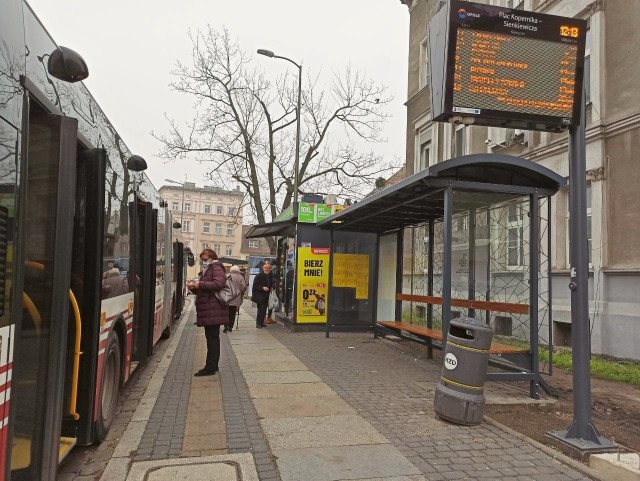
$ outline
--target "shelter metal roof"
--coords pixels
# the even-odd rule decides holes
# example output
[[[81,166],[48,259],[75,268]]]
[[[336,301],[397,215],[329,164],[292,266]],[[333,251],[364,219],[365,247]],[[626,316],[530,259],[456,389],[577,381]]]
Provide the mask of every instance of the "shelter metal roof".
[[[423,223],[431,219],[443,218],[444,212],[444,191],[450,184],[455,190],[480,191],[468,197],[457,198],[454,206],[463,209],[465,205],[490,205],[499,202],[500,196],[527,195],[536,192],[541,196],[554,195],[566,182],[563,177],[538,164],[519,157],[496,154],[474,154],[453,159],[434,165],[335,214],[318,223],[319,227],[326,229],[381,233]]]
[[[295,230],[295,226],[297,221],[296,217],[287,220],[252,226],[245,235],[245,239],[259,238],[275,236],[283,236],[293,234]]]

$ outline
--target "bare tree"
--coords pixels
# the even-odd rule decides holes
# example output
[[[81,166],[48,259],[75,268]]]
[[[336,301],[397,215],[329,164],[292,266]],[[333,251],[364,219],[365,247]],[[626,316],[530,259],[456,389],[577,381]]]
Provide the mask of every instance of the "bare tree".
[[[194,99],[195,114],[193,120],[182,126],[168,116],[170,130],[165,134],[153,134],[162,144],[161,157],[172,160],[193,156],[199,161],[211,162],[210,179],[224,183],[240,183],[246,191],[256,220],[263,223],[288,207],[293,200],[295,159],[297,76],[285,75],[273,83],[266,79],[262,71],[250,64],[251,58],[230,35],[226,29],[220,32],[210,28],[192,36],[192,57],[190,65],[179,62],[172,73],[175,79],[170,86]],[[382,128],[388,116],[383,108],[392,100],[385,88],[348,67],[344,72],[334,73],[330,87],[320,88],[318,78],[307,77],[302,94],[300,167],[299,172],[299,191],[356,197],[377,178],[391,171],[396,167],[371,151],[361,152],[356,144],[381,141]]]

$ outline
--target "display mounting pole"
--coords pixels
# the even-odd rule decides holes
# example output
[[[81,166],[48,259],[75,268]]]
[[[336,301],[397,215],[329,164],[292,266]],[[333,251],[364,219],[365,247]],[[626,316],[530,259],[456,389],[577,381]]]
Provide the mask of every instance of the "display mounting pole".
[[[601,437],[593,423],[591,409],[590,358],[591,352],[590,325],[588,305],[588,254],[587,231],[586,178],[585,92],[583,87],[581,100],[579,125],[570,126],[569,135],[570,235],[570,254],[571,276],[569,286],[571,293],[572,348],[573,394],[574,418],[567,431],[553,431],[548,434],[572,449],[576,449],[581,452],[600,452],[613,450],[615,445],[605,438]]]

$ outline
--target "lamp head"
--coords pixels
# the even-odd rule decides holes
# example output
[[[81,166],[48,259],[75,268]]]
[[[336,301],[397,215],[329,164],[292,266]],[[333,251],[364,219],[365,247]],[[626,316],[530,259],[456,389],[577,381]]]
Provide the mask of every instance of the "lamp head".
[[[258,49],[257,52],[258,54],[266,56],[272,58],[275,56],[275,53],[269,50],[263,49]]]
[[[53,51],[49,56],[47,66],[49,74],[56,78],[66,82],[72,83],[84,80],[88,77],[89,73],[87,65],[83,58],[79,54],[73,50],[65,47],[60,46]]]
[[[138,155],[132,155],[127,161],[127,169],[135,172],[139,172],[143,171],[147,169],[147,164],[144,158]]]

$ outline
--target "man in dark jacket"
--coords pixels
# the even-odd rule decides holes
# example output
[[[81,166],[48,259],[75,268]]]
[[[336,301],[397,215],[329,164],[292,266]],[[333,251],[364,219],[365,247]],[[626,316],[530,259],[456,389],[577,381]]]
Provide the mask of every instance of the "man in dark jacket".
[[[223,264],[218,261],[217,254],[211,249],[204,249],[200,255],[202,263],[202,269],[199,280],[188,284],[189,290],[197,294],[195,303],[197,314],[197,326],[204,327],[207,344],[207,355],[205,367],[193,375],[196,376],[206,376],[218,373],[220,352],[220,326],[228,324],[229,320],[229,308],[216,298],[215,293],[224,287],[226,280],[226,272]]]
[[[252,301],[257,304],[256,328],[261,328],[265,327],[265,318],[268,306],[269,296],[271,291],[275,286],[275,280],[273,275],[271,272],[271,264],[265,263],[262,267],[262,272],[261,272],[255,276],[252,289]]]

